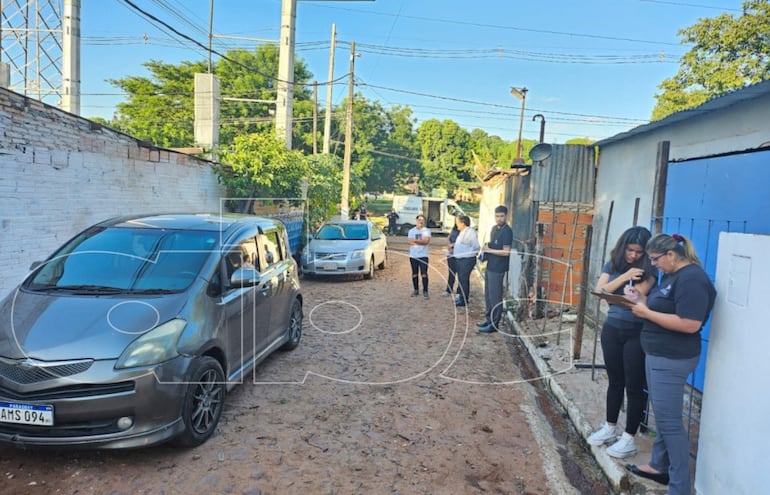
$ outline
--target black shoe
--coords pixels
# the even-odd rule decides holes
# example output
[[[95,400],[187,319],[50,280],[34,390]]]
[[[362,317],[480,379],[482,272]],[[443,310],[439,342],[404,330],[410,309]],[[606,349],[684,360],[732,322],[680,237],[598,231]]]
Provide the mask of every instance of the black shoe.
[[[485,327],[490,325],[492,323],[488,320],[484,320],[484,321],[476,323],[476,326],[482,328],[480,327]]]
[[[479,328],[477,332],[484,333],[493,333],[497,331],[497,330],[494,325],[493,326],[491,323],[487,325]]]
[[[652,480],[660,484],[665,485],[669,485],[669,475],[666,473],[653,473],[641,470],[636,465],[632,464],[626,464],[625,466],[626,470],[638,476]]]
[[[453,304],[457,307],[465,307],[466,305],[466,303],[464,301],[458,300]]]

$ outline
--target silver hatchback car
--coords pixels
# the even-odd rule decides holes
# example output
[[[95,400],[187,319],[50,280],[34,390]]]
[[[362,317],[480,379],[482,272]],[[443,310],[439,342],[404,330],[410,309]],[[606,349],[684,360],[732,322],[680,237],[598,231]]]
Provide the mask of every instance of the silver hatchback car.
[[[0,303],[0,442],[22,447],[45,446],[92,448],[124,448],[146,446],[172,439],[185,447],[202,444],[213,434],[221,415],[226,392],[237,384],[251,380],[249,370],[277,349],[296,349],[301,339],[303,313],[297,265],[290,254],[285,226],[278,220],[242,215],[163,214],[112,219],[90,227],[66,243],[45,262],[33,266],[33,272]]]

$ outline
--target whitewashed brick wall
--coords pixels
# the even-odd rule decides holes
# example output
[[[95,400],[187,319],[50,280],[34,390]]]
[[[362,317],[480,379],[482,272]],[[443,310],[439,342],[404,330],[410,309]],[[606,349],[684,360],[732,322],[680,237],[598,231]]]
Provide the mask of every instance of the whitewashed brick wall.
[[[65,241],[93,223],[115,216],[126,214],[160,212],[219,212],[224,190],[218,183],[210,162],[167,150],[154,148],[133,138],[58,109],[0,88],[0,298],[4,297],[25,277],[32,262],[43,259]]]

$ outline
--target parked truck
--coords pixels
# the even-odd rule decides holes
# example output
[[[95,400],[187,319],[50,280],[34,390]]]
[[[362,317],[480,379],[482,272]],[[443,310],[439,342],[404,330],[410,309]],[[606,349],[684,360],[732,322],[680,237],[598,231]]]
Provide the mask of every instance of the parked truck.
[[[432,233],[444,233],[448,235],[455,223],[455,217],[465,213],[462,209],[454,200],[446,198],[428,197],[413,195],[395,195],[393,199],[393,208],[398,215],[397,226],[399,234],[405,235],[416,223],[417,214],[424,214],[426,221],[425,226],[429,228]],[[471,226],[475,226],[475,220],[471,217]]]

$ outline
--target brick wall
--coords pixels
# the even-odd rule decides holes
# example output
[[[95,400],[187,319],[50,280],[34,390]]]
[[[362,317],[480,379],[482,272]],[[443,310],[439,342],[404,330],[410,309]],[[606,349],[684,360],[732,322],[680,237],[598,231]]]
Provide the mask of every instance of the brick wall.
[[[209,162],[149,145],[126,135],[7,90],[0,88],[0,299],[27,275],[31,262],[47,257],[58,246],[81,230],[98,221],[121,214],[160,212],[220,212],[220,197],[226,196]]]
[[[549,205],[541,205],[537,220],[539,233],[538,238],[539,249],[542,254],[540,285],[543,297],[547,299],[549,304],[559,304],[563,300],[566,305],[577,305],[580,297],[580,289],[582,281],[583,259],[586,246],[586,227],[592,224],[593,215],[586,207],[581,210],[574,204],[557,204],[555,210]]]

